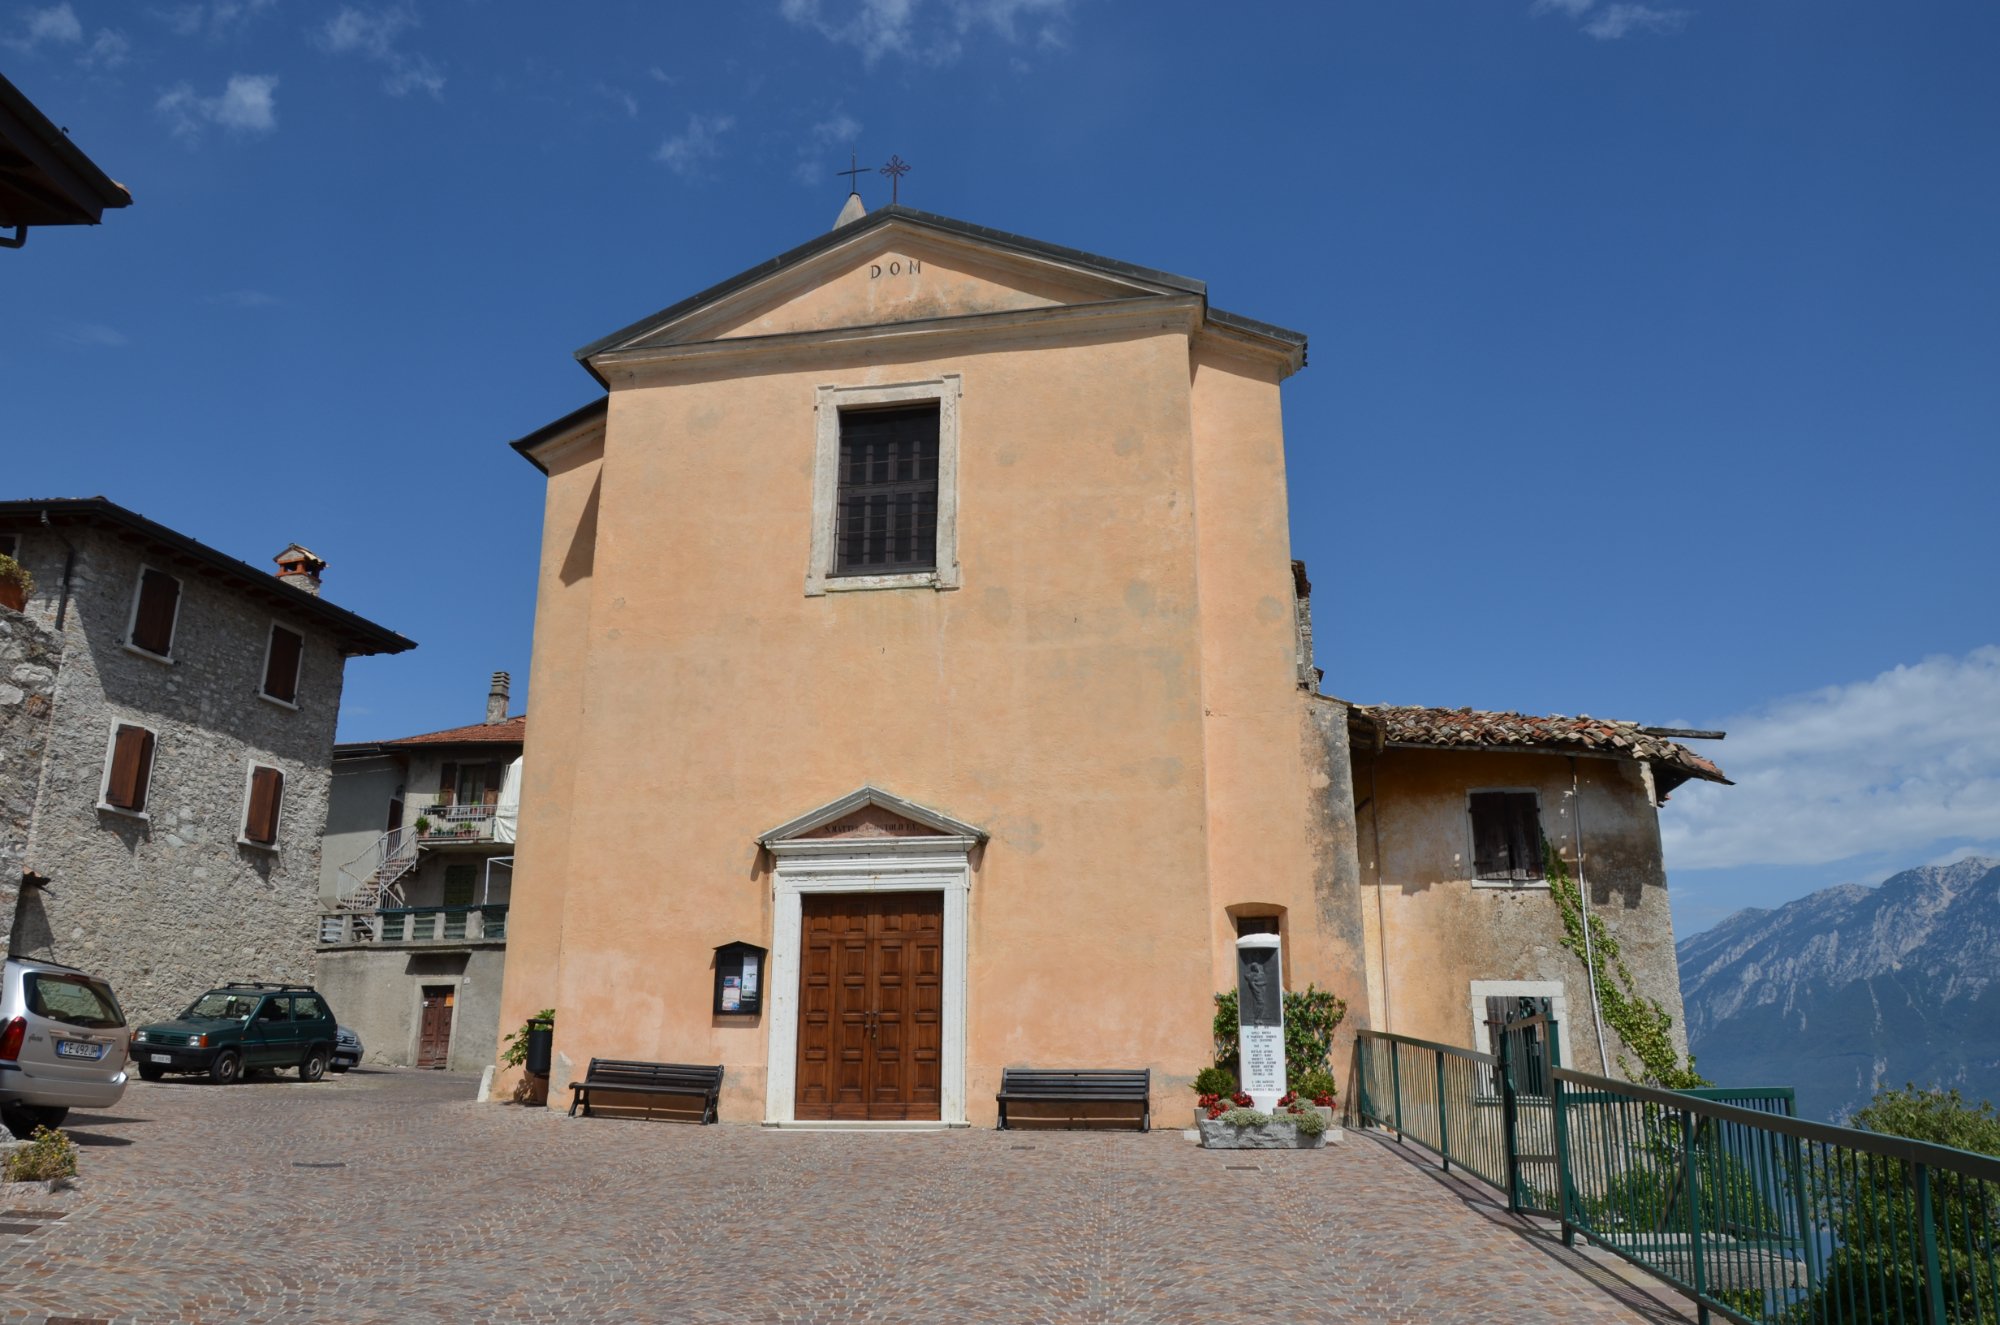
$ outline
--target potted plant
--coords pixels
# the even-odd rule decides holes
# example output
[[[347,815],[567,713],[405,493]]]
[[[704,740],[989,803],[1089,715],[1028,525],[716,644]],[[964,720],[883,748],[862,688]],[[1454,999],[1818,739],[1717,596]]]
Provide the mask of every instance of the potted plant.
[[[0,605],[16,611],[24,611],[27,598],[34,590],[34,580],[29,571],[11,555],[0,553]]]
[[[1315,1106],[1330,1127],[1335,1124],[1335,1112],[1337,1093],[1337,1084],[1332,1074],[1324,1069],[1314,1069],[1301,1074],[1294,1083],[1297,1096]]]
[[[420,839],[429,836],[433,822],[426,816],[420,814],[414,821],[415,830]]]
[[[1231,1097],[1236,1094],[1238,1085],[1235,1075],[1227,1069],[1216,1065],[1200,1069],[1190,1084],[1199,1098],[1194,1119],[1196,1128],[1207,1117],[1210,1105],[1215,1099]]]
[[[1328,1138],[1328,1123],[1315,1106],[1299,1102],[1295,1092],[1282,1096],[1276,1112],[1267,1114],[1252,1108],[1252,1099],[1240,1091],[1232,1097],[1203,1096],[1207,1114],[1198,1123],[1204,1148],[1238,1149],[1243,1148],[1321,1148]]]

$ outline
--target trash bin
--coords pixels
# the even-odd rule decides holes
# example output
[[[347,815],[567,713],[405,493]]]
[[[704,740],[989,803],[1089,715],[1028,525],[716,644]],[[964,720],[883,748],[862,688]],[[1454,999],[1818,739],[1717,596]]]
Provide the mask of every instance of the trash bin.
[[[525,1068],[530,1075],[545,1077],[549,1075],[551,1067],[553,1032],[553,1023],[551,1019],[533,1018],[527,1022],[528,1030]]]

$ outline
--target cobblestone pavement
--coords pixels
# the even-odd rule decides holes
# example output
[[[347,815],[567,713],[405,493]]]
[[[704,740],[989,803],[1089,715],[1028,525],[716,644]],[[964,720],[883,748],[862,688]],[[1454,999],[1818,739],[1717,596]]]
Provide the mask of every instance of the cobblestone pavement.
[[[312,1086],[284,1079],[221,1088],[193,1082],[135,1083],[113,1113],[72,1115],[84,1167],[76,1189],[55,1193],[24,1184],[0,1188],[0,1319],[9,1322],[525,1321],[626,1322],[1226,1322],[1257,1318],[1325,1322],[1663,1322],[1687,1320],[1669,1300],[1652,1296],[1493,1205],[1490,1190],[1443,1176],[1405,1150],[1367,1136],[1321,1152],[1206,1152],[1174,1132],[807,1133],[604,1118],[570,1120],[552,1111],[473,1103],[470,1079],[409,1071],[359,1071]]]

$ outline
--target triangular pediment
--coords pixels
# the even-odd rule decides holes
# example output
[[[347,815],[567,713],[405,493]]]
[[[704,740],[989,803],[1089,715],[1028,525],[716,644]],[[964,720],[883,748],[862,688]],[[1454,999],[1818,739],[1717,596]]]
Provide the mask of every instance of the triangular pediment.
[[[782,335],[1163,296],[1206,296],[1201,282],[901,208],[889,208],[854,222],[577,351],[585,361],[601,353],[762,336]]]
[[[889,839],[943,839],[983,842],[988,834],[978,827],[871,786],[864,787],[761,834],[758,842],[768,847],[794,842],[879,842]]]

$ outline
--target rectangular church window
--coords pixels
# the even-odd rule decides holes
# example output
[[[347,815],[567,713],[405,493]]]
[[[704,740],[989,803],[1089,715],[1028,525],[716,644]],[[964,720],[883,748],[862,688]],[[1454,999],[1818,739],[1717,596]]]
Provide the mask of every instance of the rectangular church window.
[[[836,512],[834,576],[850,576],[923,572],[937,569],[937,542],[940,408],[936,401],[909,406],[841,411]]]
[[[1544,876],[1537,794],[1524,791],[1479,791],[1470,793],[1469,800],[1473,836],[1474,878],[1487,881],[1540,881]]]

